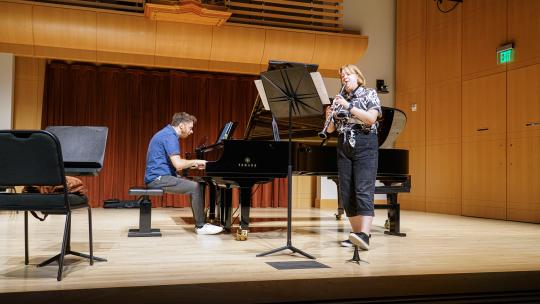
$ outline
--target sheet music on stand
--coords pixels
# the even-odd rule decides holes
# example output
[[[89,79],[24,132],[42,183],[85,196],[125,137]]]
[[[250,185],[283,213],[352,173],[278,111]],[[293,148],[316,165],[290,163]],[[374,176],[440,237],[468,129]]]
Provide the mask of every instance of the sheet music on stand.
[[[310,75],[312,80],[320,99],[322,104],[325,105],[331,104],[330,103],[329,97],[323,80],[321,74],[318,72],[311,72]],[[270,110],[270,108],[265,90],[263,85],[262,80],[259,79],[254,81],[258,92],[265,110]]]

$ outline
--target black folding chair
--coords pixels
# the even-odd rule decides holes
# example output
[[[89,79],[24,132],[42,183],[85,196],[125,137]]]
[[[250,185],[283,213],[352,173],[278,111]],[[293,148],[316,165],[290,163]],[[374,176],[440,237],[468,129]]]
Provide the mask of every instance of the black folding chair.
[[[44,266],[54,261],[58,261],[59,266],[57,280],[61,281],[65,254],[70,254],[89,259],[92,266],[94,261],[107,261],[93,256],[92,227],[91,210],[86,196],[69,193],[66,182],[62,152],[59,141],[56,136],[49,132],[40,130],[30,131],[0,130],[0,185],[8,187],[13,186],[63,186],[62,192],[45,194],[41,193],[0,193],[0,210],[17,210],[24,211],[25,239],[25,265],[29,264],[28,237],[28,212],[41,212],[45,214],[61,214],[66,215],[66,219],[61,250],[59,254],[39,264],[38,267]],[[89,255],[73,251],[70,247],[71,215],[73,209],[87,208],[88,212],[89,238]]]

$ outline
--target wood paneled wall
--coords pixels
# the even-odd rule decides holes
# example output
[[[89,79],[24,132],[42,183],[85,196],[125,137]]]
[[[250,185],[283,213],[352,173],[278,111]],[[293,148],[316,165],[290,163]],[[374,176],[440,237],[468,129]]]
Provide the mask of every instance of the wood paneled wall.
[[[294,29],[274,28],[250,25],[227,24],[220,26],[197,25],[185,23],[158,21],[152,21],[138,14],[108,11],[86,8],[74,8],[44,3],[27,3],[0,1],[0,26],[3,30],[0,36],[0,51],[12,53],[18,56],[24,56],[103,63],[185,69],[248,74],[256,74],[267,69],[268,59],[293,61],[319,64],[319,71],[324,75],[336,78],[336,70],[345,63],[356,62],[360,59],[367,47],[368,37],[356,34],[331,33]]]
[[[407,113],[408,123],[404,134],[398,138],[397,146],[411,150],[410,164],[413,183],[412,193],[402,198],[404,208],[434,212],[540,223],[540,179],[536,176],[540,169],[540,84],[540,24],[534,21],[540,17],[540,0],[466,0],[450,13],[441,13],[432,0],[397,0],[397,86],[396,105]],[[505,65],[497,65],[496,48],[508,42],[514,42],[516,61]],[[454,4],[443,0],[443,8],[449,8]],[[410,111],[414,103],[417,111]]]
[[[497,73],[491,75],[463,81],[462,140],[463,145],[462,152],[463,161],[462,166],[463,173],[462,178],[462,199],[463,215],[502,219],[506,219],[506,100],[506,73]]]
[[[46,60],[39,58],[15,57],[15,74],[14,111],[14,118],[13,125],[14,129],[40,129],[41,125],[43,98],[45,71]]]
[[[396,107],[404,111],[407,116],[407,125],[396,144],[396,148],[404,148],[409,150],[409,166],[412,179],[411,192],[407,194],[400,194],[400,201],[404,209],[408,209],[426,211],[426,181],[425,177],[426,169],[426,113],[425,95],[426,85],[426,50],[425,46],[426,34],[426,0],[420,0],[397,1],[396,58]]]
[[[453,214],[461,214],[461,208],[460,200],[461,194],[461,142],[460,138],[461,110],[461,53],[459,49],[456,50],[454,46],[460,44],[462,37],[461,27],[462,15],[459,9],[450,13],[441,14],[434,3],[428,2],[426,12],[427,16],[426,55],[426,155],[426,211]]]
[[[495,53],[497,47],[504,45],[507,40],[507,20],[506,16],[507,12],[506,0],[466,0],[460,8],[463,10],[463,41],[461,46],[463,54],[462,60],[463,76],[465,80],[479,77],[495,73],[504,72],[506,69],[505,65],[497,65]]]
[[[540,223],[540,178],[538,174],[540,170],[540,43],[538,39],[540,35],[540,25],[538,21],[540,9],[540,1],[532,0],[508,0],[508,37],[514,41],[516,50],[515,61],[507,65],[507,205],[507,219],[512,220]]]

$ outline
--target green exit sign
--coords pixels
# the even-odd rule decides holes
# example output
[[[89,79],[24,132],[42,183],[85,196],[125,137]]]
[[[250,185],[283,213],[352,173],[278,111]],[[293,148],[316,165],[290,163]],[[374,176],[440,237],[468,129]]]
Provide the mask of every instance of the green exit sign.
[[[504,64],[512,62],[514,59],[514,50],[513,45],[512,43],[499,47],[497,50],[497,63],[500,64]]]

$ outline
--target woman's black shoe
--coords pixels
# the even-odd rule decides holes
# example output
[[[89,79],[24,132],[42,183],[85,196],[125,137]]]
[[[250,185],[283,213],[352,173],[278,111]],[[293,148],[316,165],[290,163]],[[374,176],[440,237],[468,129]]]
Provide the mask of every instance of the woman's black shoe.
[[[362,232],[358,233],[352,233],[349,235],[349,239],[352,243],[360,248],[360,249],[365,250],[369,250],[369,236],[366,234]]]

